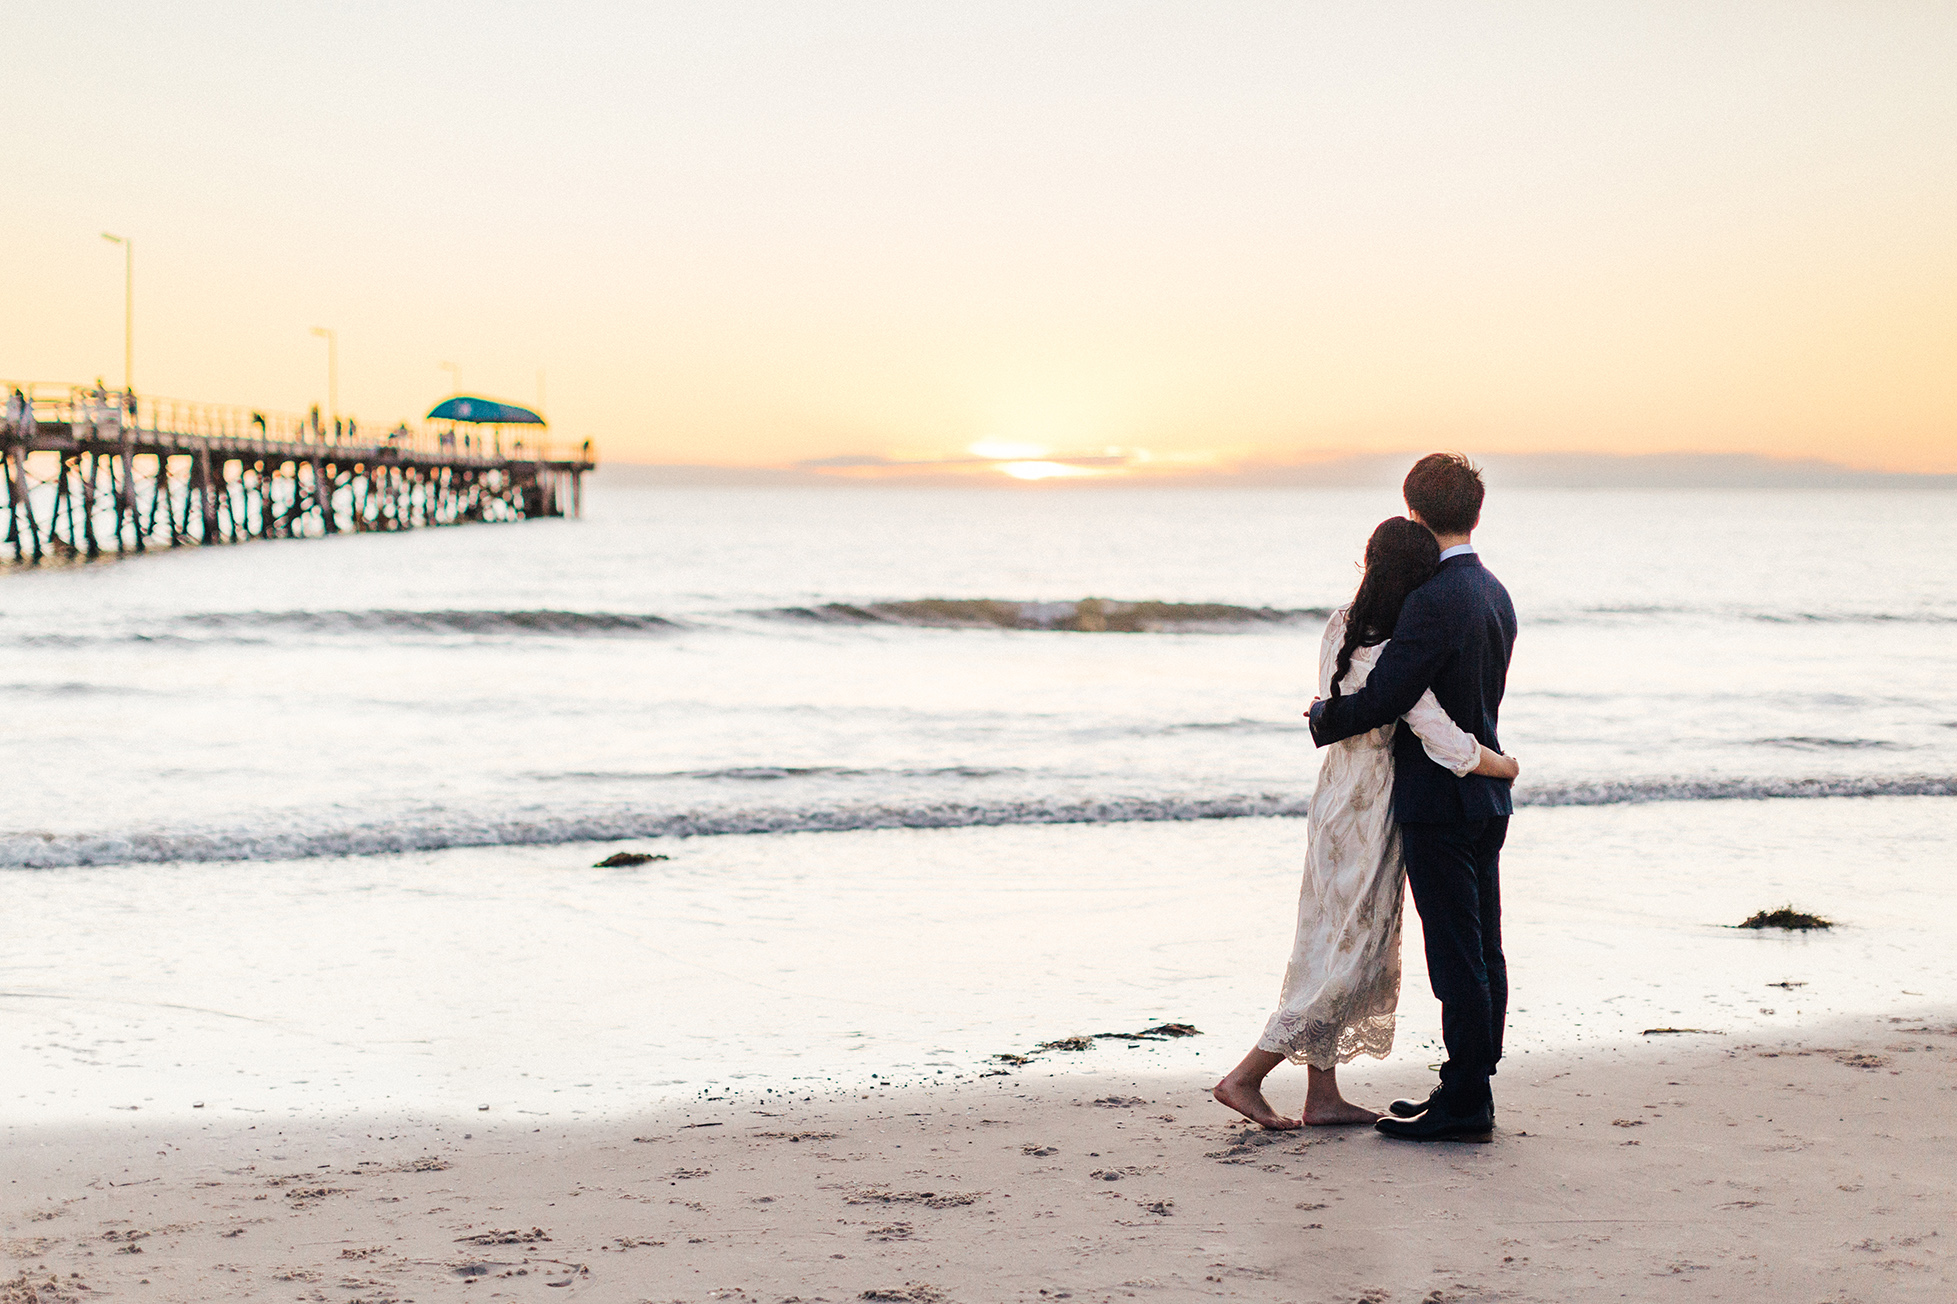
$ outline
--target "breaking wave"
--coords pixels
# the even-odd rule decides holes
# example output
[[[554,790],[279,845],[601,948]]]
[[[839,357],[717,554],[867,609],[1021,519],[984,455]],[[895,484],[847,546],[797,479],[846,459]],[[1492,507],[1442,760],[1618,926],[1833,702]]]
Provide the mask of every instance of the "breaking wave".
[[[494,820],[421,816],[334,828],[62,834],[23,832],[0,834],[0,868],[25,869],[136,863],[292,860],[315,857],[436,851],[447,848],[560,844],[571,842],[798,832],[958,828],[987,826],[1180,821],[1258,817],[1299,817],[1307,814],[1309,794],[1217,796],[1117,797],[1099,800],[1020,800],[675,812],[618,809],[587,814]],[[1544,785],[1517,792],[1517,805],[1527,807],[1591,806],[1673,801],[1957,795],[1957,777],[1904,776],[1791,779],[1658,779]]]
[[[807,607],[772,608],[751,613],[763,617],[833,625],[895,625],[934,628],[982,628],[1087,632],[1203,632],[1322,621],[1332,613],[1330,608],[1283,609],[1215,603],[1188,603],[1149,601],[1119,601],[1090,598],[1074,601],[1019,601],[980,599],[927,599],[860,604],[830,603]]]
[[[1783,613],[1754,611],[1745,613],[1750,619],[1771,623],[1816,624],[1957,624],[1957,614],[1938,612],[1893,613],[1885,612],[1803,612]]]
[[[920,768],[871,768],[836,766],[740,766],[723,768],[668,771],[572,771],[531,774],[525,777],[544,782],[637,781],[655,782],[679,779],[717,781],[768,782],[805,778],[992,778],[1024,772],[1016,768],[971,766],[967,765]]]
[[[731,613],[691,613],[679,617],[623,612],[552,610],[446,610],[282,611],[192,614],[178,618],[178,625],[233,634],[290,630],[336,633],[534,634],[560,636],[665,633],[699,625],[718,626],[730,615],[780,622],[841,627],[886,626],[918,628],[1130,633],[1228,632],[1289,627],[1317,627],[1335,608],[1252,606],[1219,602],[1089,599],[1046,601],[998,599],[930,598],[763,608]],[[1957,623],[1957,615],[1938,612],[1778,612],[1668,606],[1610,606],[1531,613],[1533,623],[1555,624],[1705,617],[1780,624],[1861,624],[1892,625]]]
[[[1316,632],[1335,608],[1258,606],[1219,602],[1089,599],[1050,601],[966,598],[923,598],[662,614],[552,609],[514,610],[306,610],[211,612],[179,615],[158,626],[120,630],[22,629],[0,637],[1,642],[40,647],[79,647],[106,641],[193,647],[202,643],[265,643],[287,634],[327,636],[646,637],[691,631],[804,627],[1119,633],[1234,633],[1268,631]],[[1957,614],[1942,612],[1780,612],[1671,605],[1621,605],[1540,610],[1527,613],[1529,624],[1551,626],[1704,619],[1769,624],[1913,626],[1957,623]]]
[[[1913,750],[1911,745],[1888,740],[1857,738],[1835,738],[1812,736],[1787,736],[1753,739],[1753,745],[1808,751],[1857,750]]]
[[[0,684],[0,694],[27,697],[33,696],[86,698],[91,697],[145,697],[162,695],[156,690],[131,685],[101,684],[76,681]]]
[[[927,599],[693,613],[678,618],[647,613],[558,610],[294,610],[191,613],[175,617],[167,626],[110,633],[63,630],[22,631],[5,641],[38,646],[78,647],[106,641],[194,646],[202,642],[264,643],[282,634],[317,635],[636,636],[669,634],[691,629],[727,629],[731,617],[739,626],[798,624],[837,627],[892,627],[1131,633],[1226,632],[1259,628],[1314,625],[1331,614],[1327,608],[1282,609],[1214,603],[1089,600],[1048,602],[977,599]]]
[[[401,632],[487,634],[522,633],[560,635],[658,633],[682,628],[678,622],[653,615],[555,610],[370,610],[366,611],[294,611],[191,614],[179,618],[181,624],[219,631],[283,628],[332,633]]]
[[[1517,806],[1589,806],[1674,801],[1792,799],[1888,796],[1957,796],[1957,776],[1846,776],[1774,779],[1721,778],[1691,779],[1643,779],[1552,784],[1519,789],[1514,796]]]
[[[1678,618],[1732,620],[1780,625],[1934,625],[1957,624],[1957,612],[1926,610],[1910,612],[1866,611],[1778,611],[1725,606],[1630,604],[1556,608],[1527,613],[1527,623],[1557,625]]]

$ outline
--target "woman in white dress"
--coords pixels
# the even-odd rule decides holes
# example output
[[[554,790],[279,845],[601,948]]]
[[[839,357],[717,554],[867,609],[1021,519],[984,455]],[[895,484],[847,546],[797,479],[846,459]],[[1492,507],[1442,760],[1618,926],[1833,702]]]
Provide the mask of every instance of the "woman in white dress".
[[[1342,1099],[1335,1068],[1363,1054],[1384,1058],[1392,1048],[1400,979],[1401,922],[1404,875],[1399,832],[1391,813],[1394,723],[1327,747],[1308,813],[1308,849],[1294,945],[1278,1007],[1253,1051],[1213,1089],[1215,1098],[1266,1128],[1372,1123],[1379,1115]],[[1391,634],[1406,596],[1433,574],[1439,547],[1426,527],[1396,516],[1378,526],[1367,544],[1364,574],[1353,602],[1330,618],[1320,649],[1319,697],[1333,697],[1361,688]],[[1484,748],[1447,716],[1429,690],[1405,717],[1429,757],[1458,776],[1473,772],[1512,779],[1520,769],[1513,759]],[[1261,1086],[1267,1074],[1285,1060],[1308,1065],[1307,1101],[1301,1119],[1280,1115],[1266,1102]]]

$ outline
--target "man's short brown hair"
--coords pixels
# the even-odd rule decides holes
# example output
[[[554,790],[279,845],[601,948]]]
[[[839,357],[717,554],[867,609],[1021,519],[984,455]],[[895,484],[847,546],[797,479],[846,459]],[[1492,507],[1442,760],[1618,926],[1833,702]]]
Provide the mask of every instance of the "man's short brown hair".
[[[1480,472],[1464,455],[1452,453],[1434,453],[1421,458],[1409,472],[1403,483],[1403,497],[1410,510],[1435,533],[1445,535],[1470,533],[1477,526],[1485,492]]]

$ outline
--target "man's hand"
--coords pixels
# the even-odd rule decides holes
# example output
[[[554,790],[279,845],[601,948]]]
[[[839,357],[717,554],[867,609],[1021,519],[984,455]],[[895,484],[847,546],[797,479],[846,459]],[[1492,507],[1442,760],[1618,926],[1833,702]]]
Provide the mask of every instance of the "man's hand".
[[[1483,746],[1479,763],[1472,772],[1477,775],[1507,780],[1514,780],[1519,775],[1519,763],[1514,757],[1505,755]]]

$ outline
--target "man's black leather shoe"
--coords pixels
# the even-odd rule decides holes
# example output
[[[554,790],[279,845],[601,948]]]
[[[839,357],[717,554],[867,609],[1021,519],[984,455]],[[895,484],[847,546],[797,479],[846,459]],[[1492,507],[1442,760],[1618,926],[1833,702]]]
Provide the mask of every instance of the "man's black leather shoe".
[[[1393,1101],[1389,1106],[1390,1113],[1397,1118],[1404,1119],[1412,1118],[1424,1113],[1433,1107],[1440,1095],[1439,1086],[1425,1100],[1400,1099]]]
[[[1375,1125],[1377,1130],[1388,1137],[1417,1141],[1468,1140],[1488,1140],[1495,1124],[1492,1104],[1472,1114],[1462,1115],[1446,1114],[1432,1108],[1414,1118],[1380,1118]]]
[[[1433,1104],[1441,1092],[1438,1084],[1427,1098],[1421,1100],[1405,1099],[1394,1100],[1389,1106],[1390,1113],[1397,1118],[1412,1118],[1428,1110]]]

